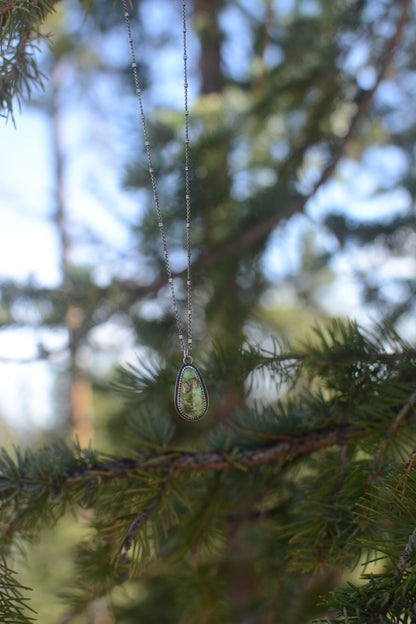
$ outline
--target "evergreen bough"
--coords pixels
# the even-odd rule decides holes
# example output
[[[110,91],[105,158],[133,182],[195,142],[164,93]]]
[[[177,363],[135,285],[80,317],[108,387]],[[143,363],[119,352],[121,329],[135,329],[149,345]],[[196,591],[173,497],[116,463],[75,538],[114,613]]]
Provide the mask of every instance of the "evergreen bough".
[[[119,370],[115,388],[126,396],[130,419],[129,452],[110,457],[95,450],[61,442],[37,451],[16,451],[13,457],[3,450],[0,459],[0,513],[4,555],[10,555],[36,537],[44,526],[55,525],[69,510],[91,510],[91,533],[79,546],[76,557],[77,577],[65,594],[73,614],[82,612],[93,600],[132,578],[147,588],[146,600],[136,606],[139,616],[154,617],[163,602],[166,613],[160,622],[241,622],[245,614],[256,614],[254,621],[305,622],[326,609],[329,617],[318,622],[412,622],[415,617],[416,476],[413,467],[415,456],[416,351],[387,326],[367,333],[354,323],[336,321],[329,328],[318,329],[308,344],[266,352],[250,345],[234,351],[217,349],[205,362],[204,374],[210,389],[212,407],[203,424],[192,427],[193,436],[186,446],[175,444],[175,417],[163,408],[174,371],[173,365],[161,370],[138,363]],[[245,379],[247,389],[254,374],[273,379],[281,398],[251,405],[249,392],[243,405],[222,424],[211,425],[224,388]],[[360,584],[345,584],[340,576],[359,565],[363,566]],[[7,597],[10,573],[3,567],[2,590]],[[26,598],[15,592],[12,600],[23,611]],[[245,592],[237,589],[245,582],[250,586]]]
[[[60,0],[5,0],[0,3],[0,116],[13,116],[13,107],[16,100],[20,104],[21,99],[28,97],[34,87],[42,87],[42,75],[39,69],[36,56],[36,51],[41,40],[46,39],[48,35],[41,30],[46,19],[54,10],[54,5]]]

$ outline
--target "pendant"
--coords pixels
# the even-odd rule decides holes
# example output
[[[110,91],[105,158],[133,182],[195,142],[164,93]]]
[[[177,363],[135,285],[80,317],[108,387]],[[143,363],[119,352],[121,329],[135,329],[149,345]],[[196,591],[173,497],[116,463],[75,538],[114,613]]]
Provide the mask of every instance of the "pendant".
[[[185,362],[178,372],[175,388],[174,401],[175,409],[181,417],[189,421],[198,421],[205,415],[208,409],[209,402],[207,389],[200,373],[196,366],[192,363]]]

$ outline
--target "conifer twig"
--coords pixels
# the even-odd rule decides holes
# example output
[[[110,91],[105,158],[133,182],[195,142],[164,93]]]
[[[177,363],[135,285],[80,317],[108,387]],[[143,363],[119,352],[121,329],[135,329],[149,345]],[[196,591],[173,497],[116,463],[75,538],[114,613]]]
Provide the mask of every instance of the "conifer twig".
[[[401,423],[415,403],[416,401],[416,390],[409,397],[397,414],[396,417],[387,431],[386,436],[381,443],[377,453],[374,460],[374,464],[377,465],[385,451],[388,443],[390,439],[394,436],[397,430]],[[368,486],[371,485],[374,475],[373,473],[369,475],[368,482]]]
[[[122,548],[123,553],[122,558],[124,564],[127,560],[127,555],[140,529],[152,513],[157,506],[163,495],[166,489],[167,479],[165,479],[156,495],[143,510],[139,513],[130,526],[128,530],[127,535],[123,543]]]
[[[395,593],[394,589],[401,583],[404,574],[408,565],[409,559],[416,546],[416,528],[415,528],[401,551],[395,572],[395,576],[392,581],[391,586],[391,590],[386,598],[385,594],[379,608],[373,610],[373,612],[368,615],[368,624],[378,624],[387,620],[384,619],[390,608],[395,598]],[[414,621],[406,619],[405,622]]]
[[[415,549],[416,545],[416,528],[415,528],[406,544],[400,554],[399,560],[397,566],[397,574],[403,575],[408,564],[408,561],[411,554]]]
[[[15,53],[12,59],[11,68],[2,78],[0,89],[0,103],[4,102],[8,103],[14,95],[16,91],[18,79],[22,70],[27,47],[31,42],[31,37],[33,28],[36,21],[36,13],[38,9],[37,0],[35,0],[29,10],[30,15],[27,24],[20,34],[18,43],[16,47]],[[7,9],[14,8],[9,6]],[[1,16],[4,17],[5,13]]]
[[[308,455],[318,450],[334,445],[342,444],[349,440],[355,439],[366,433],[361,428],[350,426],[340,426],[297,436],[289,437],[272,445],[262,446],[252,449],[245,449],[236,453],[234,450],[226,451],[177,452],[166,457],[158,455],[154,457],[144,457],[138,460],[126,458],[110,462],[104,462],[89,466],[83,470],[78,469],[63,474],[62,488],[69,488],[89,477],[103,481],[116,478],[121,478],[138,471],[146,471],[151,472],[168,471],[170,478],[181,472],[214,470],[219,471],[241,470],[241,467],[250,468],[269,463],[273,463],[284,459]],[[7,494],[7,490],[3,490],[2,495]],[[228,460],[232,454],[232,461]]]
[[[69,470],[64,470],[60,476],[53,474],[53,484],[48,484],[48,475],[43,473],[39,476],[32,477],[25,475],[20,481],[24,486],[24,492],[29,491],[33,488],[41,487],[42,491],[51,488],[55,497],[61,492],[85,484],[86,493],[104,481],[126,478],[136,473],[165,473],[164,482],[169,481],[179,473],[197,471],[239,471],[243,468],[251,468],[284,460],[299,458],[334,445],[341,445],[351,440],[370,435],[369,430],[350,425],[337,426],[301,435],[288,436],[268,445],[260,445],[255,448],[243,449],[237,452],[233,450],[187,452],[175,451],[167,455],[143,456],[138,459],[130,458],[122,458],[111,461],[92,462],[85,459],[85,465]],[[0,493],[0,501],[16,496],[16,482],[9,486],[5,482],[9,478],[0,474],[0,479],[3,483]],[[228,460],[232,454],[232,461]]]
[[[8,13],[20,0],[7,0],[9,1],[5,2],[3,6],[0,6],[0,17],[2,17]]]

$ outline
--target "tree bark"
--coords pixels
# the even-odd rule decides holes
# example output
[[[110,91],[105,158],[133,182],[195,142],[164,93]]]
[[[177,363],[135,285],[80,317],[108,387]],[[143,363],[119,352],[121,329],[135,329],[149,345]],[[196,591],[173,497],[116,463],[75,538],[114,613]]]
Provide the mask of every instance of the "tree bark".
[[[201,47],[201,52],[199,66],[201,77],[201,94],[220,93],[224,85],[224,81],[221,64],[221,47],[223,37],[218,22],[218,14],[222,4],[222,0],[194,0],[194,17],[195,29],[198,35]]]

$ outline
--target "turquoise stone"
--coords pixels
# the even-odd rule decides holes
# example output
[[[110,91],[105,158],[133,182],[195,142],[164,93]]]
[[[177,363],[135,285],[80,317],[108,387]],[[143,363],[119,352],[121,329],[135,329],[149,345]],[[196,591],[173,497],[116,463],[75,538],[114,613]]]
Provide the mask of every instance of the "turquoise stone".
[[[178,372],[175,389],[175,408],[179,415],[187,420],[196,421],[200,419],[206,414],[208,407],[208,395],[206,387],[199,370],[192,364],[184,364]]]

